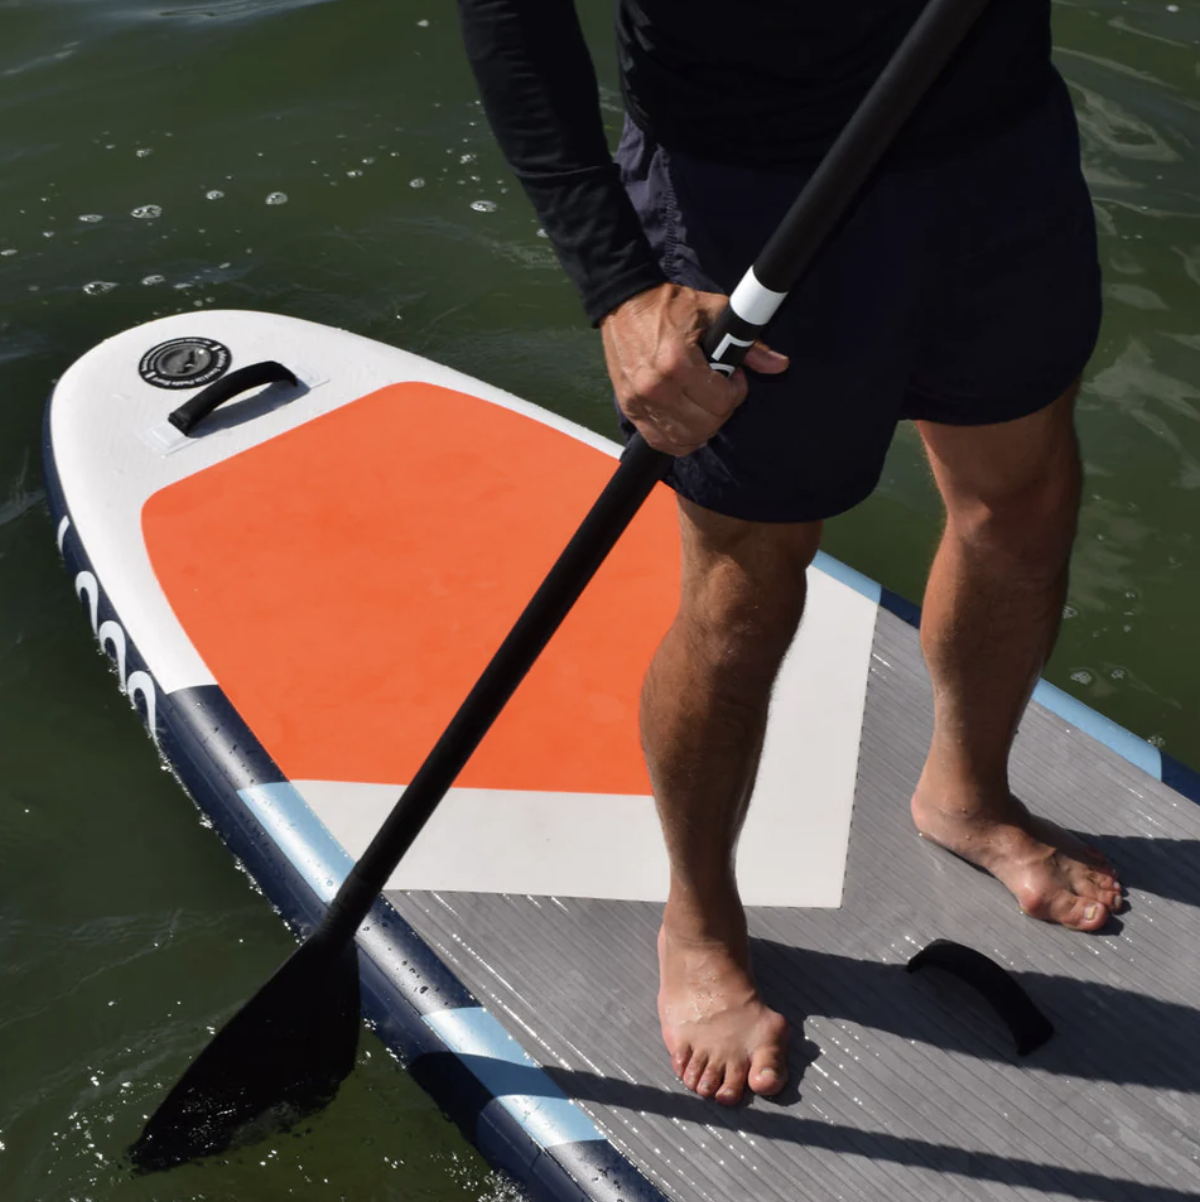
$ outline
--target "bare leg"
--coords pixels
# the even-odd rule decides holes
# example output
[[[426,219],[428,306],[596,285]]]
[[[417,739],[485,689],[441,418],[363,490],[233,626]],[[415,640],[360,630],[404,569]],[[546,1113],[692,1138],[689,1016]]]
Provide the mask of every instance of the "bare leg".
[[[1033,816],[1009,791],[1007,764],[1019,721],[1055,640],[1066,592],[1068,560],[1076,526],[1081,474],[1072,417],[1076,385],[1050,407],[1026,418],[988,427],[956,427],[920,422],[920,430],[947,509],[946,528],[929,577],[922,623],[922,644],[934,687],[935,727],[930,753],[913,799],[913,817],[921,833],[995,875],[1012,891],[1026,914],[1080,930],[1097,930],[1120,903],[1119,885],[1104,857],[1058,826]]]
[[[688,1087],[732,1106],[747,1087],[763,1095],[777,1092],[785,1082],[786,1021],[760,1001],[750,968],[746,924],[734,874],[734,847],[750,797],[762,745],[772,684],[802,614],[806,572],[819,544],[820,524],[760,524],[729,519],[680,501],[683,558],[681,607],[647,674],[642,697],[642,736],[671,866],[671,886],[659,939],[661,986],[658,1004],[663,1034],[675,1070]]]

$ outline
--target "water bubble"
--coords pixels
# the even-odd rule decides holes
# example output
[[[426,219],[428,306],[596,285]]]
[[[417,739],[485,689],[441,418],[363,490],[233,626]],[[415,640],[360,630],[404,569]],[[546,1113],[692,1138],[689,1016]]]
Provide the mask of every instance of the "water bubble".
[[[1149,736],[1147,741],[1156,747],[1161,748],[1165,747],[1166,743],[1165,737],[1160,734],[1154,733]]]
[[[1079,612],[1076,607],[1069,604],[1063,606],[1063,610],[1062,617],[1067,620],[1077,617]]]
[[[1125,678],[1126,674],[1125,670],[1122,668],[1113,668],[1110,673],[1111,678],[1115,680],[1121,680]]]
[[[165,277],[157,274],[153,274],[145,277],[141,280],[141,284],[145,286],[153,286],[165,282]]]
[[[85,214],[79,216],[78,221],[85,223],[94,224],[103,220],[102,215],[96,214]]]
[[[471,208],[476,211],[480,212],[489,213],[494,212],[497,208],[496,202],[485,200],[478,200],[471,203]]]
[[[429,27],[430,23],[429,19],[421,19],[416,22],[418,27],[425,28]]]
[[[9,257],[17,254],[18,250],[15,248],[7,248],[0,252],[0,257]]]
[[[161,206],[151,204],[140,206],[131,211],[131,215],[136,218],[143,219],[151,219],[158,218],[162,213]]]
[[[365,157],[361,160],[363,164],[368,165],[372,165],[376,161],[374,157],[369,156]]]
[[[362,177],[364,173],[358,169],[352,169],[348,171],[347,170],[346,175],[353,178]]]
[[[409,181],[409,186],[415,189],[424,187],[426,183],[425,178],[417,177]]]
[[[136,151],[136,157],[143,158],[150,156],[153,152],[153,148],[141,148]]]
[[[42,236],[45,238],[52,238],[56,235],[54,231],[43,231]]]
[[[211,200],[218,200],[223,198],[225,194],[221,190],[213,189],[206,192],[206,199]]]
[[[118,286],[115,282],[99,281],[94,281],[83,286],[83,291],[88,295],[98,295],[112,291]]]
[[[1070,674],[1070,679],[1080,684],[1085,685],[1092,683],[1093,679],[1092,673],[1086,670],[1082,669]]]
[[[288,203],[288,196],[282,192],[273,192],[267,196],[265,203],[272,206],[281,205]]]

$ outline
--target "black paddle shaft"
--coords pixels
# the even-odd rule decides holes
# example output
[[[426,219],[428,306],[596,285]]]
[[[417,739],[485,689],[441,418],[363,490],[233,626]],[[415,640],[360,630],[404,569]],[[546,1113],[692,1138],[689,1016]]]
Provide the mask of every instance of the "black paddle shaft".
[[[654,450],[635,434],[610,481],[396,805],[335,895],[320,929],[326,938],[352,938],[389,878],[495,720],[654,487],[666,474],[672,457]],[[989,0],[931,0],[921,14],[754,264],[705,338],[702,345],[714,368],[730,374],[839,220],[843,216],[916,104],[930,87]]]

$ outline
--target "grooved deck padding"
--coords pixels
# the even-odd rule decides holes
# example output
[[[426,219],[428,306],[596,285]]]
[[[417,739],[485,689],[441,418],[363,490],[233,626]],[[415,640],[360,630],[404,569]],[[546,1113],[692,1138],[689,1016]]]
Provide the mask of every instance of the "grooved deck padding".
[[[792,1021],[791,1082],[780,1099],[727,1110],[689,1095],[671,1074],[656,1027],[654,941],[659,909],[653,904],[475,894],[392,893],[390,898],[459,976],[644,1172],[672,1198],[759,1200],[1099,1199],[1108,1202],[1166,1202],[1200,1194],[1200,809],[1038,706],[1025,719],[1013,760],[1013,788],[1038,811],[1090,836],[1112,857],[1129,892],[1129,909],[1098,937],[1075,934],[1024,918],[1004,888],[964,863],[923,843],[911,829],[907,805],[932,728],[929,689],[914,630],[881,611],[872,655],[843,907],[837,910],[754,909],[749,918],[763,993]],[[1018,1060],[1008,1033],[972,990],[939,971],[905,974],[906,959],[937,936],[967,943],[1010,969],[1058,1030],[1045,1048]]]

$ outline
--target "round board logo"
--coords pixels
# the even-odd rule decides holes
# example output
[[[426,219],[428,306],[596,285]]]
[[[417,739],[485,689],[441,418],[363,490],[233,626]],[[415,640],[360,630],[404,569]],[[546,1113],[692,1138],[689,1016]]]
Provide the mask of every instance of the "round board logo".
[[[221,343],[207,338],[178,338],[155,346],[144,355],[139,365],[139,374],[148,384],[167,389],[190,389],[211,383],[225,373],[231,363],[231,351]]]

